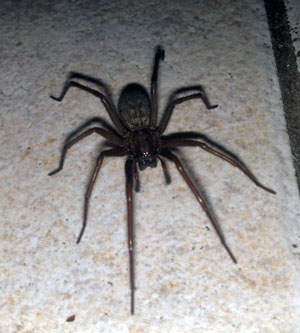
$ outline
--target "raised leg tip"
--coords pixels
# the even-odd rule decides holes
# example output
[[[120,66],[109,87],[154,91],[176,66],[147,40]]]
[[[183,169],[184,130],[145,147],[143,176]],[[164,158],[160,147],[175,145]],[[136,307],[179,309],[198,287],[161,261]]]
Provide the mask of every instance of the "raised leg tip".
[[[162,61],[163,59],[164,61],[165,55],[165,51],[160,45],[156,47],[156,52]]]
[[[50,98],[56,101],[60,102],[62,100],[52,95],[50,95]]]
[[[53,171],[49,173],[48,172],[48,176],[51,176],[55,174],[61,170],[57,169]]]

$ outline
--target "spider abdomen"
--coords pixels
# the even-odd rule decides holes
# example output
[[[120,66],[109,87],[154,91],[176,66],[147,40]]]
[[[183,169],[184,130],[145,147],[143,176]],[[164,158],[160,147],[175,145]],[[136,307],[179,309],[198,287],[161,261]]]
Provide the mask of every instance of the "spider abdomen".
[[[150,119],[151,107],[150,100],[147,92],[141,85],[135,84],[128,84],[123,90],[120,96],[118,106],[118,110],[121,118],[125,126],[131,131],[135,131],[143,129],[148,127]]]

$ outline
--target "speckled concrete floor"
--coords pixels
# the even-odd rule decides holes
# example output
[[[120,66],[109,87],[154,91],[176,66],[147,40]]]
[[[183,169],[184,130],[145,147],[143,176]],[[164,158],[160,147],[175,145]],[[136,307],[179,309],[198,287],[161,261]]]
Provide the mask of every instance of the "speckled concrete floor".
[[[0,331],[8,332],[295,332],[300,330],[299,311],[299,200],[264,7],[263,1],[170,1],[163,4],[159,1],[19,1],[1,1],[0,49],[1,69],[0,91],[1,105],[1,158],[0,286],[1,290]],[[238,260],[238,265],[234,265],[221,245],[207,218],[173,165],[169,164],[173,184],[165,186],[161,168],[148,169],[141,173],[142,190],[135,198],[136,246],[136,315],[129,314],[129,293],[124,163],[124,158],[113,158],[105,160],[92,195],[88,226],[80,245],[74,244],[81,228],[83,201],[86,185],[104,140],[94,135],[74,146],[67,156],[64,170],[50,178],[47,173],[57,167],[63,142],[68,135],[95,116],[109,120],[100,101],[85,92],[71,89],[62,104],[49,99],[50,94],[58,95],[69,72],[76,71],[102,79],[113,92],[114,100],[127,82],[140,82],[148,88],[152,69],[154,49],[157,44],[163,45],[167,55],[160,72],[160,111],[164,107],[171,92],[180,87],[198,84],[203,85],[212,103],[219,103],[219,108],[209,111],[198,101],[188,102],[176,108],[167,131],[198,131],[237,155],[263,183],[277,190],[276,197],[258,188],[236,168],[198,149],[186,148],[179,153],[198,187],[203,192],[220,223],[228,243]],[[76,315],[73,322],[65,321],[72,315]]]

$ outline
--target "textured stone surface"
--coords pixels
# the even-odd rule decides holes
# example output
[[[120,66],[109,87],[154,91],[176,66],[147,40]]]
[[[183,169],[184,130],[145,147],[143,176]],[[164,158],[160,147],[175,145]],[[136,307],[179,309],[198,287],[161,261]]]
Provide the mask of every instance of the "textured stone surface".
[[[0,326],[4,332],[242,332],[294,332],[299,330],[299,200],[281,102],[263,1],[171,1],[163,4],[159,1],[25,1],[1,1],[0,49],[1,71],[0,89],[1,107],[1,161],[0,283],[1,293]],[[207,218],[173,165],[169,164],[173,184],[165,186],[161,168],[146,170],[141,174],[142,190],[135,198],[136,246],[136,316],[129,315],[129,294],[124,163],[122,158],[106,159],[92,195],[88,225],[80,245],[75,244],[81,225],[84,193],[96,158],[103,146],[103,140],[95,135],[74,146],[67,156],[64,170],[50,178],[47,173],[57,167],[63,142],[70,133],[95,116],[109,120],[100,101],[84,92],[72,89],[61,104],[49,99],[50,94],[58,95],[69,72],[76,71],[102,79],[113,92],[115,101],[123,86],[130,82],[140,82],[148,88],[152,69],[154,47],[159,44],[165,47],[166,57],[160,72],[160,111],[164,107],[170,93],[180,86],[203,84],[212,103],[219,103],[219,108],[207,111],[200,101],[187,102],[176,109],[166,132],[197,130],[237,155],[263,183],[277,190],[276,197],[258,188],[238,170],[201,150],[190,148],[182,149],[180,154],[189,172],[208,200],[238,261],[238,265],[234,265],[221,245]],[[65,321],[72,315],[76,315],[74,322]]]

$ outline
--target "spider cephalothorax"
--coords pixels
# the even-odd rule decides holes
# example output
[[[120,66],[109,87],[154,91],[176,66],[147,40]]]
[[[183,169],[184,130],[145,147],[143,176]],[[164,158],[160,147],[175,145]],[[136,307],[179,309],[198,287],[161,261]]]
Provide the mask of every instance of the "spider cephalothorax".
[[[160,143],[157,137],[155,130],[150,129],[146,128],[140,130],[129,133],[128,138],[128,155],[137,160],[140,170],[143,170],[148,167],[156,167],[157,165],[156,155],[159,153],[159,149]]]
[[[148,167],[156,167],[159,159],[168,185],[170,178],[164,159],[174,162],[178,170],[188,185],[210,220],[219,237],[221,242],[235,264],[237,262],[226,242],[218,223],[210,211],[203,196],[197,189],[185,170],[180,159],[173,153],[176,147],[198,147],[228,162],[238,168],[258,186],[271,193],[276,194],[273,190],[263,186],[243,163],[226,153],[211,147],[202,141],[194,140],[195,136],[188,132],[181,136],[163,136],[173,111],[176,105],[192,99],[201,99],[209,110],[218,106],[216,105],[211,106],[201,86],[196,86],[184,88],[176,91],[189,93],[187,96],[175,98],[176,94],[173,95],[165,109],[161,120],[157,126],[157,78],[159,62],[164,59],[164,50],[157,46],[155,55],[153,72],[151,81],[150,98],[147,92],[141,85],[133,83],[126,86],[121,93],[117,109],[111,101],[109,94],[97,91],[73,80],[79,79],[94,83],[100,83],[96,79],[77,73],[71,73],[65,85],[61,94],[58,98],[51,96],[55,100],[62,101],[69,88],[73,86],[79,88],[100,98],[110,117],[115,127],[115,131],[97,127],[90,128],[75,138],[67,142],[64,146],[59,167],[48,175],[52,175],[62,170],[67,150],[76,143],[92,133],[96,133],[104,137],[113,148],[102,151],[99,155],[86,192],[84,206],[82,228],[76,243],[79,243],[86,227],[87,220],[89,199],[104,157],[111,156],[128,156],[125,165],[128,223],[128,238],[131,298],[131,313],[134,314],[134,249],[133,216],[133,186],[135,181],[135,191],[138,192],[140,187],[137,165],[141,171]],[[196,94],[190,92],[197,90]]]

